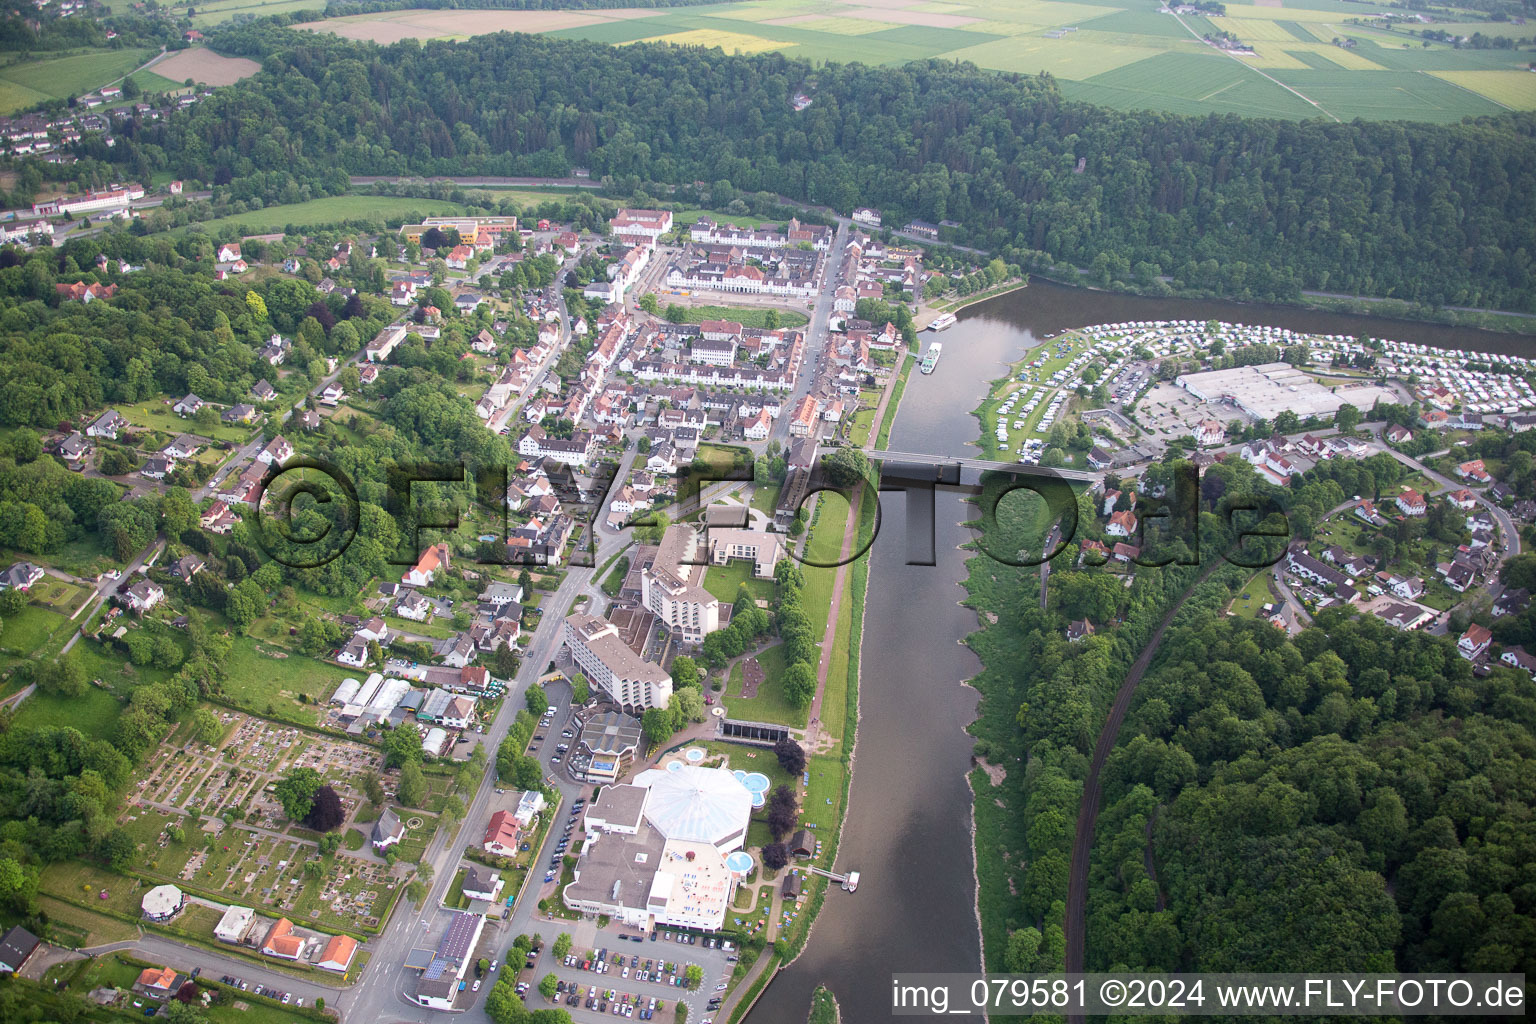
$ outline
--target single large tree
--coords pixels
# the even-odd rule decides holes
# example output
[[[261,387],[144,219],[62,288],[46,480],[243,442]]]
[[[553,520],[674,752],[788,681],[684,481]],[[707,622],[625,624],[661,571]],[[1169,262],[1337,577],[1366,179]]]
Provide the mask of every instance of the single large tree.
[[[275,785],[275,794],[289,819],[300,822],[304,821],[312,809],[315,795],[324,782],[315,768],[301,767],[293,770]]]
[[[798,806],[796,797],[789,786],[780,784],[774,791],[770,799],[768,813],[768,826],[776,841],[793,829],[798,821]]]
[[[321,786],[314,792],[312,806],[303,821],[305,827],[321,832],[329,832],[339,827],[345,819],[345,812],[339,796],[329,784]]]
[[[786,735],[775,744],[774,752],[781,766],[789,775],[799,775],[805,770],[806,762],[806,756],[803,748],[793,740]]]

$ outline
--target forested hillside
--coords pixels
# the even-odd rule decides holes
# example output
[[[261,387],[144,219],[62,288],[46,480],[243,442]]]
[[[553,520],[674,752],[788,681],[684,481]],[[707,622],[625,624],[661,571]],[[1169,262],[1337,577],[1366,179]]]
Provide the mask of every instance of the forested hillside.
[[[1501,667],[1478,679],[1448,637],[1397,631],[1377,619],[1328,610],[1294,640],[1262,620],[1227,618],[1223,611],[1252,572],[1221,563],[1224,509],[1264,494],[1280,503],[1293,523],[1315,519],[1348,494],[1340,485],[1392,486],[1391,460],[1347,465],[1350,473],[1311,473],[1284,490],[1263,483],[1239,460],[1207,469],[1202,484],[1202,559],[1220,566],[1197,585],[1198,567],[1140,568],[1126,590],[1115,576],[1062,561],[1051,575],[1049,608],[1038,608],[1039,574],[978,558],[966,586],[988,623],[968,641],[984,660],[977,752],[994,769],[975,772],[982,921],[989,970],[1048,971],[1063,968],[1070,859],[1089,761],[1112,699],[1160,620],[1189,592],[1138,688],[1100,779],[1103,789],[1087,884],[1085,968],[1205,971],[1530,970],[1536,965],[1536,783],[1536,687],[1524,673]],[[987,524],[987,546],[1038,548],[1041,523],[1015,509]],[[1113,625],[1074,643],[1064,637],[1066,622],[1083,617]]]
[[[969,240],[1029,266],[1069,263],[1094,268],[1097,280],[1155,283],[1165,274],[1176,286],[1246,298],[1295,297],[1302,288],[1388,296],[1433,303],[1536,310],[1532,265],[1536,243],[1536,116],[1516,115],[1447,126],[1401,123],[1294,123],[1105,110],[1062,100],[1051,79],[1001,75],[937,61],[892,70],[855,64],[814,67],[778,55],[730,56],[714,51],[646,45],[620,46],[503,33],[462,42],[402,43],[384,48],[294,32],[264,21],[218,33],[218,47],[264,60],[265,72],[163,123],[139,126],[131,143],[91,154],[128,176],[166,169],[272,202],[297,181],[337,182],[341,174],[564,175],[580,165],[630,191],[661,191],[667,184],[725,180],[739,190],[772,190],[848,212],[855,204],[881,207],[898,224],[906,217],[960,221]],[[814,96],[810,108],[796,113],[790,99],[801,89]]]
[[[1265,622],[1214,617],[1202,610],[1164,640],[1160,668],[1144,679],[1118,748],[1106,764],[1105,807],[1096,838],[1087,936],[1090,969],[1119,965],[1172,970],[1531,971],[1536,961],[1536,831],[1529,812],[1536,803],[1536,690],[1522,673],[1502,668],[1479,680],[1448,638],[1394,630],[1376,618],[1329,615],[1291,641]]]

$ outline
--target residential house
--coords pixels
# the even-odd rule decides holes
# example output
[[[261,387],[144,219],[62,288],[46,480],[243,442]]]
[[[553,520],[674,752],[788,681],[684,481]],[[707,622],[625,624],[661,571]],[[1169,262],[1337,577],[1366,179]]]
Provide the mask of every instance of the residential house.
[[[247,424],[253,421],[258,411],[251,404],[239,403],[224,410],[221,414],[221,421],[226,424]]]
[[[1069,624],[1066,631],[1066,639],[1071,642],[1077,642],[1094,633],[1095,629],[1090,621],[1084,619],[1074,621]]]
[[[399,597],[394,608],[394,613],[403,618],[418,622],[425,622],[431,617],[434,607],[432,603],[415,590],[408,590]]]
[[[1511,588],[1503,591],[1495,601],[1492,610],[1493,617],[1498,618],[1523,614],[1530,605],[1531,597],[1529,590],[1525,588]]]
[[[192,417],[207,403],[194,393],[188,393],[172,407],[176,415],[184,417]]]
[[[345,974],[357,952],[358,944],[355,939],[345,935],[335,935],[328,941],[317,963],[319,968]]]
[[[258,400],[265,401],[275,398],[276,392],[274,388],[266,379],[262,379],[252,386],[251,392]]]
[[[171,567],[171,574],[184,581],[189,581],[200,571],[205,567],[205,561],[201,556],[194,554],[189,554],[177,560]]]
[[[186,434],[179,435],[163,449],[162,454],[172,460],[182,460],[191,458],[203,447],[192,435]]]
[[[476,647],[472,638],[465,632],[438,642],[435,646],[435,652],[447,666],[455,668],[466,667],[476,656]]]
[[[440,569],[446,570],[451,567],[451,553],[447,543],[439,543],[428,548],[413,567],[402,577],[402,581],[406,586],[423,587],[430,586],[436,573]]]
[[[0,940],[0,973],[19,973],[29,960],[42,945],[41,940],[26,929],[19,926],[14,926],[8,930]]]
[[[59,443],[58,454],[72,468],[78,468],[90,455],[94,447],[91,443],[80,431],[76,430]]]
[[[294,455],[294,449],[290,442],[278,434],[256,454],[256,460],[267,466],[280,465]]]
[[[388,641],[388,628],[383,618],[375,616],[359,624],[354,632],[354,637],[359,637],[366,641],[374,641],[385,645]]]
[[[499,873],[478,865],[471,864],[467,867],[462,884],[463,895],[468,899],[494,903],[499,900],[505,884]]]
[[[1406,488],[1395,500],[1397,507],[1406,516],[1422,516],[1427,514],[1428,507],[1426,499],[1418,492],[1411,488]]]
[[[223,535],[231,532],[234,524],[238,519],[230,509],[228,504],[221,500],[216,500],[199,518],[200,525],[205,529],[217,534]]]
[[[124,603],[134,612],[141,615],[151,610],[165,599],[164,590],[157,584],[147,579],[136,582],[119,593]]]
[[[1479,484],[1487,484],[1492,482],[1492,476],[1487,472],[1483,459],[1476,459],[1458,465],[1456,469],[1456,475],[1462,479]]]
[[[1457,652],[1465,659],[1476,661],[1485,655],[1492,641],[1491,631],[1486,627],[1473,622],[1457,641]]]
[[[181,985],[181,976],[171,967],[147,967],[141,971],[133,987],[134,990],[155,999],[167,999],[178,991]]]
[[[369,655],[368,644],[366,640],[360,637],[355,636],[336,654],[336,661],[341,664],[356,667],[360,667],[367,664]]]
[[[93,438],[106,438],[114,441],[118,439],[119,432],[128,428],[129,422],[115,410],[109,409],[87,427],[86,434]]]
[[[1500,659],[1504,664],[1525,671],[1532,680],[1536,682],[1536,657],[1530,654],[1521,647],[1516,646],[1507,648],[1502,652]]]
[[[140,475],[146,478],[158,481],[163,479],[174,471],[176,465],[174,460],[161,456],[151,456],[139,470]]]
[[[45,576],[45,570],[40,567],[29,562],[16,562],[0,574],[0,590],[10,590],[25,591]]]
[[[1130,509],[1112,513],[1108,524],[1105,529],[1106,535],[1117,537],[1133,537],[1136,533],[1138,524],[1136,516]]]
[[[1225,427],[1218,421],[1214,419],[1206,419],[1199,422],[1194,431],[1194,436],[1197,444],[1202,447],[1207,447],[1221,444],[1225,441],[1226,433]]]
[[[518,824],[513,814],[506,810],[500,810],[490,817],[482,842],[482,847],[487,853],[507,857],[515,857],[518,852],[520,833]]]
[[[1386,429],[1386,436],[1389,441],[1395,444],[1402,444],[1411,441],[1413,437],[1412,431],[1407,427],[1397,424],[1393,424]]]
[[[269,931],[261,947],[261,952],[266,955],[289,960],[298,960],[302,955],[305,945],[305,938],[295,933],[293,924],[288,918],[280,918]]]

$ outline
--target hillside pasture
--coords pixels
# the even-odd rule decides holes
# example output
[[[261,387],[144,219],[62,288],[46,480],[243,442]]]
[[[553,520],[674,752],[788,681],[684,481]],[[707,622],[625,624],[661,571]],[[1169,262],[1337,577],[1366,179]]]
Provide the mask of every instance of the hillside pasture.
[[[0,66],[0,113],[8,113],[49,100],[60,100],[83,95],[119,80],[144,62],[149,51],[133,48],[86,51],[64,56],[13,61]]]

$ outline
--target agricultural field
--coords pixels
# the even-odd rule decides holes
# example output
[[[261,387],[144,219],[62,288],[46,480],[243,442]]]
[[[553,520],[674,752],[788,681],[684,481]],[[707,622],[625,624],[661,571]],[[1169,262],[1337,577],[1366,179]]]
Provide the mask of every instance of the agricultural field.
[[[238,18],[262,17],[324,7],[326,0],[214,0],[208,4],[198,3],[190,7],[197,12],[192,17],[192,22],[196,27],[204,28]],[[185,8],[176,13],[184,14]]]
[[[0,114],[6,114],[50,100],[66,99],[87,93],[119,80],[144,62],[151,52],[147,50],[130,48],[113,50],[89,50],[69,55],[35,59],[12,60],[0,65]]]
[[[1536,76],[1524,70],[1532,54],[1516,50],[1460,50],[1398,30],[1349,24],[1389,8],[1344,0],[1284,0],[1283,6],[1229,4],[1224,18],[1162,14],[1155,0],[972,0],[919,4],[880,3],[875,0],[756,0],[698,7],[587,11],[399,11],[324,20],[303,27],[356,39],[457,38],[498,30],[540,32],[619,45],[643,41],[710,47],[741,54],[775,50],[813,61],[852,60],[891,65],[935,57],[974,62],[981,67],[1023,73],[1051,72],[1068,97],[1120,108],[1149,108],[1187,114],[1227,113],[1284,118],[1454,120],[1467,116],[1536,108]],[[1230,56],[1204,43],[1202,36],[1216,30],[1232,33],[1256,49],[1250,56]],[[1445,27],[1461,34],[1532,34],[1521,26],[1472,22]]]
[[[213,86],[230,85],[253,74],[260,69],[260,65],[251,59],[224,57],[204,47],[195,47],[173,53],[152,65],[152,72],[172,82],[182,82],[189,78],[197,83]]]

